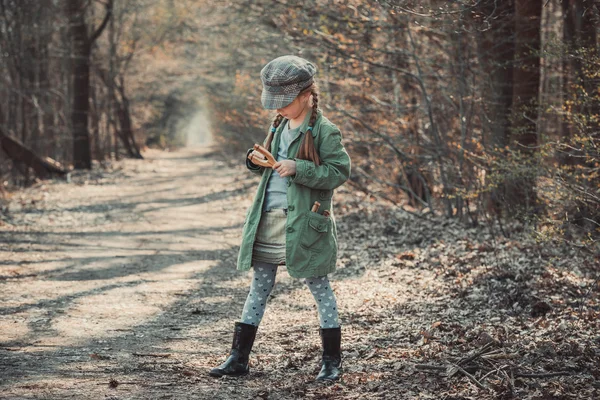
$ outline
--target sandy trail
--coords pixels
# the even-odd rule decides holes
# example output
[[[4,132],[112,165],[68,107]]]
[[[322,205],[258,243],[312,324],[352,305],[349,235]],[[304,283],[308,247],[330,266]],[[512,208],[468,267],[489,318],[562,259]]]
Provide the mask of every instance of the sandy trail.
[[[95,399],[190,398],[223,399],[274,396],[278,398],[317,397],[337,390],[312,383],[319,363],[318,320],[311,295],[300,283],[281,271],[256,344],[252,376],[238,380],[209,378],[205,371],[221,362],[230,345],[232,324],[241,311],[248,287],[248,275],[234,270],[244,216],[258,179],[241,167],[228,165],[210,148],[172,152],[149,151],[144,161],[124,160],[116,170],[104,173],[100,170],[74,177],[74,183],[50,182],[27,190],[11,204],[13,224],[3,226],[0,235],[0,398],[15,399]],[[350,274],[343,292],[357,293],[359,284]]]
[[[179,151],[174,153],[150,152],[143,162],[125,161],[122,170],[75,184],[54,183],[28,190],[24,195],[38,201],[33,205],[26,199],[16,228],[0,231],[0,372],[2,387],[0,398],[102,398],[107,394],[129,398],[161,397],[163,393],[179,398],[168,386],[178,382],[213,362],[216,355],[214,346],[222,346],[228,322],[222,317],[230,307],[238,310],[246,278],[234,271],[236,247],[245,209],[250,199],[247,189],[253,181],[239,169],[230,168],[208,149]],[[115,389],[107,388],[111,378],[124,383]],[[201,360],[182,376],[187,362]],[[170,355],[166,357],[135,355],[147,353]],[[160,387],[160,393],[150,395],[154,387]],[[157,377],[155,371],[164,371]]]

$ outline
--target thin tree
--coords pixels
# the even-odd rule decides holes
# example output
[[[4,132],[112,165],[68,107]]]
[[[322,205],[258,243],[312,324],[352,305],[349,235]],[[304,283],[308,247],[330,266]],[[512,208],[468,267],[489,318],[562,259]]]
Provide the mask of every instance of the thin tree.
[[[88,126],[89,101],[90,89],[90,62],[92,45],[102,33],[111,17],[113,5],[113,0],[109,0],[106,4],[106,14],[100,26],[90,35],[85,16],[88,2],[81,0],[67,0],[66,12],[69,19],[70,31],[73,42],[73,83],[71,120],[73,133],[73,153],[74,167],[78,169],[91,169],[91,160],[90,137]]]
[[[515,5],[515,63],[513,71],[513,113],[511,142],[513,142],[518,153],[525,156],[533,155],[538,142],[537,123],[539,103],[540,71],[541,29],[542,0],[516,0]],[[512,187],[507,190],[507,200],[510,205],[522,205],[526,207],[534,206],[535,200],[535,179],[531,171],[524,175],[512,178]]]

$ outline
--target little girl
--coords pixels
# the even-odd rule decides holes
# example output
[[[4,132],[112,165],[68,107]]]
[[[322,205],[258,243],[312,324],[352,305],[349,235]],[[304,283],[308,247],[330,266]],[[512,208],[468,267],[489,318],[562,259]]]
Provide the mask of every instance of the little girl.
[[[332,203],[333,191],[348,179],[350,172],[350,159],[342,144],[340,130],[326,118],[318,107],[318,91],[313,79],[317,68],[305,59],[295,56],[282,56],[268,63],[260,72],[263,88],[261,101],[264,108],[278,110],[263,146],[273,154],[277,162],[270,168],[262,167],[250,161],[263,156],[251,149],[247,152],[246,167],[252,171],[262,175],[253,203],[248,211],[243,230],[243,236],[238,258],[237,269],[244,271],[253,268],[253,278],[240,321],[236,322],[230,355],[222,365],[209,371],[211,376],[240,375],[249,373],[248,360],[258,327],[263,316],[268,298],[274,285],[278,266],[285,265],[290,276],[303,279],[314,297],[319,312],[321,341],[323,346],[322,366],[316,380],[334,380],[339,378],[341,365],[340,341],[341,333],[336,302],[327,274],[335,270],[337,255],[337,234]]]

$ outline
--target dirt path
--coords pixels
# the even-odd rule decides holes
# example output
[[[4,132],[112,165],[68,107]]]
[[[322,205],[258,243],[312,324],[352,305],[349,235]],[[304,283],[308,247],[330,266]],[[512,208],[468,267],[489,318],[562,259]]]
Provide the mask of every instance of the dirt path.
[[[73,183],[52,182],[29,189],[11,203],[12,222],[0,226],[0,398],[5,399],[352,399],[375,398],[388,399],[497,398],[493,391],[481,391],[466,379],[447,382],[437,376],[414,370],[414,363],[441,359],[476,348],[482,339],[519,345],[518,340],[545,332],[557,332],[559,321],[529,327],[512,307],[521,301],[523,309],[544,293],[527,294],[516,278],[502,277],[502,282],[520,293],[497,288],[489,248],[470,239],[490,240],[478,231],[460,231],[454,242],[469,258],[453,259],[455,250],[440,240],[452,226],[419,222],[405,216],[374,216],[369,200],[352,195],[346,187],[339,191],[340,205],[340,268],[333,277],[344,328],[345,379],[332,385],[314,383],[319,361],[318,317],[310,294],[300,282],[280,273],[252,355],[252,371],[249,377],[212,379],[205,372],[222,361],[229,348],[233,323],[239,316],[247,292],[249,276],[234,269],[245,210],[250,203],[257,180],[242,167],[227,165],[211,149],[148,153],[145,161],[123,161],[117,169],[76,176]],[[508,257],[524,257],[523,245],[513,247],[507,240]],[[576,379],[587,384],[593,379],[582,366],[584,375]],[[532,389],[544,394],[545,382]],[[517,389],[529,394],[526,381]],[[524,336],[515,339],[516,325]],[[496,264],[505,275],[508,267]],[[458,393],[472,397],[450,397]],[[569,276],[556,284],[562,287]]]
[[[54,183],[26,191],[22,212],[17,214],[16,229],[1,231],[0,245],[0,341],[3,348],[0,355],[1,398],[103,398],[108,395],[118,398],[182,398],[181,393],[214,397],[227,388],[196,376],[202,369],[211,365],[223,354],[229,322],[225,317],[229,309],[238,310],[246,282],[244,276],[234,272],[236,245],[249,197],[247,177],[238,169],[232,169],[207,151],[151,152],[144,162],[125,161],[120,171],[76,178],[76,184]],[[107,386],[112,378],[122,383],[115,390]],[[147,354],[170,354],[166,357],[143,356]]]
[[[252,377],[241,380],[216,380],[206,375],[206,370],[221,362],[230,345],[232,325],[242,308],[248,286],[248,275],[235,272],[235,264],[243,219],[257,180],[243,168],[229,166],[208,150],[184,150],[173,153],[151,152],[144,161],[124,161],[117,170],[104,173],[100,170],[76,177],[71,184],[54,182],[30,189],[12,203],[13,226],[0,231],[0,354],[1,398],[96,399],[189,398],[223,399],[246,398],[263,393],[271,371],[301,359],[307,364],[289,370],[283,378],[294,387],[298,378],[303,382],[311,383],[318,366],[318,322],[310,296],[300,283],[281,273],[257,343]],[[298,344],[299,354],[289,353],[294,347],[291,338],[305,340]]]

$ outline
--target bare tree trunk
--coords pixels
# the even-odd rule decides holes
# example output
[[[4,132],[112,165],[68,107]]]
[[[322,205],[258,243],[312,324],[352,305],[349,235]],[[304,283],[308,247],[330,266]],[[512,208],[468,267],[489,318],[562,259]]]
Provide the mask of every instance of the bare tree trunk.
[[[490,133],[484,136],[484,146],[490,150],[497,148],[503,148],[508,142],[510,127],[509,120],[513,97],[513,62],[515,41],[514,22],[514,7],[511,1],[498,2],[491,0],[484,0],[480,6],[484,17],[493,25],[488,29],[482,29],[477,35],[478,59],[486,73],[482,83],[484,117],[482,121],[485,131]]]
[[[45,31],[46,35],[42,38],[43,42],[40,49],[39,85],[41,121],[43,140],[43,146],[40,154],[43,156],[49,156],[53,154],[52,149],[54,149],[56,139],[55,134],[54,113],[57,113],[60,107],[57,103],[52,101],[50,67],[50,56],[49,52],[50,40],[50,29],[46,26]],[[48,21],[44,21],[46,25],[50,24]]]
[[[109,25],[108,39],[109,45],[109,60],[108,75],[104,82],[107,88],[107,101],[108,103],[106,119],[106,129],[109,136],[109,150],[114,152],[115,159],[118,159],[118,141],[116,128],[111,136],[110,129],[113,125],[112,120],[114,112],[114,84],[115,70],[116,48],[115,18],[111,18]]]
[[[598,56],[597,39],[597,28],[600,21],[599,9],[600,3],[589,0],[574,0],[575,4],[575,22],[576,44],[580,53],[578,57],[574,57],[578,62],[576,73],[579,81],[588,95],[587,101],[583,111],[586,115],[600,115],[600,102],[597,95],[598,79],[589,72],[590,68],[590,63],[594,58]],[[596,120],[592,120],[591,130],[598,132],[600,125]],[[597,66],[597,62],[593,63]]]
[[[563,41],[566,50],[562,60],[562,85],[563,103],[571,99],[572,93],[572,86],[574,82],[573,77],[573,62],[568,56],[573,50],[575,39],[575,30],[572,6],[570,0],[561,1],[563,18]],[[566,116],[562,118],[561,131],[561,142],[568,142],[572,134],[570,124]],[[560,160],[562,164],[570,164],[574,161],[570,154],[570,150],[560,154]]]
[[[92,155],[93,159],[100,160],[103,158],[102,153],[102,148],[100,136],[100,110],[97,93],[98,89],[95,85],[90,85],[90,94],[91,106],[90,110],[92,135],[93,143]]]
[[[90,61],[92,45],[105,28],[112,13],[112,1],[109,1],[105,18],[101,25],[92,35],[88,37],[88,28],[85,18],[85,9],[87,4],[86,0],[67,0],[67,13],[71,27],[70,31],[73,39],[73,88],[72,125],[74,142],[73,146],[74,167],[80,169],[91,169],[91,160],[90,137],[88,123],[90,84]]]
[[[89,41],[85,16],[85,0],[68,0],[67,14],[69,18],[71,35],[73,40],[73,87],[71,119],[73,134],[73,160],[75,169],[91,169],[91,161],[90,140],[88,128],[89,94],[90,67],[89,62],[91,47]]]
[[[541,33],[542,0],[516,0],[515,5],[515,65],[513,73],[514,84],[513,89],[513,111],[511,139],[514,143],[516,152],[523,155],[531,155],[535,153],[538,142],[537,125],[539,106]],[[527,176],[514,177],[507,188],[506,199],[510,206],[517,205],[529,208],[535,206],[535,178],[533,169],[527,168]],[[521,164],[524,173],[526,166]]]
[[[541,25],[542,0],[516,0],[515,5],[515,65],[513,73],[514,82],[513,91],[513,126],[517,132],[513,128],[513,137],[520,146],[518,150],[528,153],[533,153],[538,142],[537,135],[538,97],[539,97],[540,75]]]
[[[130,103],[126,93],[123,75],[120,76],[120,82],[118,83],[110,79],[109,72],[100,68],[97,73],[103,81],[109,91],[108,97],[112,107],[116,111],[118,126],[114,122],[115,133],[122,142],[127,153],[131,157],[139,159],[143,159],[140,150],[133,133],[133,125],[131,120],[130,107]]]
[[[505,147],[509,142],[510,130],[510,117],[513,99],[513,64],[515,40],[514,13],[514,5],[512,1],[504,1],[499,3],[493,0],[483,0],[479,6],[479,10],[483,15],[483,26],[476,25],[479,32],[476,36],[477,42],[477,55],[482,69],[483,77],[481,81],[482,98],[482,111],[483,145],[488,153],[497,153],[501,158]],[[505,195],[505,188],[503,184],[499,184],[484,200],[484,207],[489,213],[496,214],[500,212]]]
[[[121,130],[120,135],[129,156],[138,159],[144,159],[136,142],[133,133],[130,111],[129,99],[121,92],[122,102],[118,104],[118,115],[119,117]]]
[[[417,92],[403,75],[397,70],[409,70],[410,66],[408,56],[402,52],[408,42],[407,38],[408,20],[404,18],[398,18],[396,14],[389,12],[389,17],[393,24],[393,28],[390,33],[390,41],[392,53],[389,57],[389,64],[398,69],[390,71],[392,83],[394,112],[398,118],[403,117],[407,120],[407,129],[402,136],[409,140],[412,144],[407,150],[411,160],[399,160],[401,165],[395,181],[409,190],[405,190],[412,207],[421,207],[424,201],[431,206],[430,189],[428,180],[422,170],[419,158],[423,150],[419,143],[419,132],[416,102]],[[411,98],[411,108],[407,110],[400,106],[401,101],[407,103],[407,98]]]

